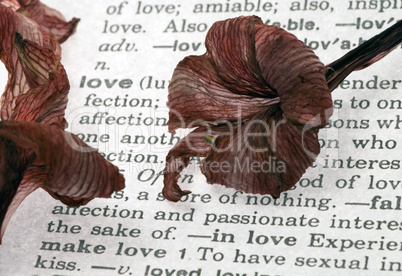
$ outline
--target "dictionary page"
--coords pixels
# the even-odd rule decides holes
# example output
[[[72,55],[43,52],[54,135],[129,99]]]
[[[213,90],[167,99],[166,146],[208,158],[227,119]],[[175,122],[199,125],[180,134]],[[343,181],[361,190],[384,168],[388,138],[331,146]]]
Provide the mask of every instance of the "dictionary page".
[[[321,152],[313,166],[309,168],[292,190],[284,192],[277,200],[268,195],[248,194],[208,183],[199,168],[200,159],[194,158],[179,179],[180,188],[193,191],[176,203],[168,201],[161,195],[166,153],[190,131],[182,129],[171,135],[167,128],[168,110],[167,106],[168,84],[177,63],[187,56],[205,54],[205,35],[214,22],[243,15],[257,15],[267,24],[277,25],[294,34],[312,49],[324,64],[330,63],[373,36],[388,28],[401,18],[402,4],[401,0],[282,1],[250,0],[164,1],[104,0],[92,1],[42,0],[49,6],[58,10],[69,20],[73,17],[81,18],[76,33],[61,45],[63,57],[61,61],[67,72],[71,86],[66,114],[68,129],[104,155],[106,159],[118,166],[126,181],[126,188],[107,199],[95,199],[81,208],[69,208],[40,188],[25,199],[11,219],[0,246],[0,275],[80,275],[209,276],[336,275],[399,275],[402,271],[402,181],[401,177],[402,121],[402,45],[371,67],[350,74],[333,93],[334,113],[327,127],[318,132]],[[0,86],[5,87],[7,73],[1,65]]]

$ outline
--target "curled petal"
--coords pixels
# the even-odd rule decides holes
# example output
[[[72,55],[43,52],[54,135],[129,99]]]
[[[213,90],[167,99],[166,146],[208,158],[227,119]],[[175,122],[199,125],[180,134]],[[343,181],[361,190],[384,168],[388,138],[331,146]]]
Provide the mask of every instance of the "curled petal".
[[[79,19],[74,18],[68,22],[66,20],[62,14],[56,10],[49,7],[42,3],[38,0],[18,0],[20,7],[17,11],[27,17],[36,22],[42,29],[53,37],[58,43],[62,43],[65,41],[75,32]]]
[[[87,145],[75,135],[64,131],[59,128],[31,122],[3,121],[0,124],[0,136],[7,138],[15,142],[18,146],[35,152],[36,156],[46,167],[46,176],[44,180],[43,187],[53,192],[58,195],[72,198],[78,203],[83,199],[92,199],[95,197],[109,197],[113,192],[124,188],[124,177],[118,172],[118,168],[106,161],[98,152]]]
[[[43,30],[52,36],[58,43],[62,43],[68,39],[75,31],[78,23],[81,20],[74,18],[68,22],[67,22],[62,14],[56,10],[49,7],[42,3],[38,0],[0,0],[0,4],[14,11],[19,13],[36,22],[41,28]]]
[[[249,17],[241,17],[217,22],[212,26],[207,35],[205,44],[207,49],[206,55],[215,69],[215,73],[222,81],[224,85],[233,93],[255,97],[263,97],[274,98],[279,96],[273,87],[265,80],[261,74],[260,65],[256,57],[256,47],[255,43],[256,27],[263,23],[257,16],[251,16]],[[275,26],[262,25],[270,28]]]
[[[124,177],[118,172],[118,168],[105,160],[98,152],[91,148],[76,136],[55,126],[49,126],[33,122],[17,121],[0,121],[0,142],[1,158],[0,174],[1,204],[0,216],[1,232],[4,233],[7,222],[23,199],[38,187],[45,189],[55,198],[70,206],[85,204],[96,197],[103,197],[108,198],[114,192],[124,188]],[[26,159],[21,157],[24,148],[27,155]],[[36,157],[36,160],[29,160]]]
[[[15,107],[18,96],[25,94],[33,88],[46,82],[48,75],[55,68],[49,69],[50,61],[60,60],[60,46],[50,36],[43,32],[38,28],[37,24],[10,9],[0,5],[0,27],[3,31],[0,34],[0,57],[4,64],[9,74],[8,81],[4,92],[0,100],[1,110],[1,120],[8,120],[13,119],[13,111]],[[20,41],[30,41],[30,49],[25,49],[22,44],[18,49]],[[41,56],[45,51],[53,53],[51,58]],[[16,49],[23,50],[19,52]]]
[[[261,70],[261,74],[264,79],[278,93],[284,115],[290,120],[303,124],[310,124],[322,127],[326,125],[328,121],[327,110],[332,110],[332,103],[331,94],[328,88],[325,77],[326,68],[312,50],[299,40],[293,35],[278,27],[265,25],[259,18],[256,24],[255,40],[256,58]]]
[[[202,163],[202,170],[209,182],[221,184],[225,186],[251,193],[269,194],[276,198],[284,191],[288,190],[295,185],[307,168],[312,164],[319,152],[319,147],[316,128],[306,128],[302,125],[295,125],[286,118],[278,106],[272,106],[264,112],[258,114],[252,119],[237,129],[233,135],[222,135],[217,138],[212,149]]]
[[[66,72],[53,51],[41,47],[35,43],[25,40],[17,33],[16,38],[14,43],[19,56],[19,60],[28,84],[32,89],[24,94],[18,96],[15,100],[15,106],[12,115],[9,119],[17,120],[34,121],[50,125],[57,125],[62,128],[66,127],[64,116],[64,112],[67,105],[67,95],[70,88]]]
[[[166,167],[164,171],[164,187],[162,191],[163,195],[169,200],[174,201],[178,201],[184,195],[190,193],[190,191],[182,191],[177,183],[181,172],[185,167],[187,167],[190,161],[190,157],[205,157],[211,149],[211,145],[204,137],[209,135],[210,136],[216,135],[225,127],[216,127],[213,129],[207,126],[202,126],[194,130],[176,144],[175,147],[170,150],[166,158]]]

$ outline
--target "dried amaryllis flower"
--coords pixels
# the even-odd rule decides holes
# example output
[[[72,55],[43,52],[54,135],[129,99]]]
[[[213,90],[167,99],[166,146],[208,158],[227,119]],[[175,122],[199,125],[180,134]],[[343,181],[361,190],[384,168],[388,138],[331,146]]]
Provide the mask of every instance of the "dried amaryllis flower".
[[[370,47],[357,57],[341,59],[327,66],[321,63],[317,56],[302,42],[293,35],[278,27],[265,25],[256,15],[231,19],[215,23],[208,32],[205,43],[207,51],[204,55],[187,57],[178,64],[173,74],[169,87],[168,105],[170,109],[168,125],[170,133],[179,128],[197,128],[178,143],[167,155],[163,193],[166,198],[172,201],[177,201],[190,191],[182,191],[177,183],[181,171],[186,167],[193,156],[204,157],[201,168],[208,181],[250,193],[269,194],[276,198],[282,192],[292,188],[319,154],[318,130],[326,125],[332,113],[331,92],[351,71],[361,69],[381,58],[394,47],[397,39],[393,39],[394,44],[383,47]]]
[[[70,206],[77,206],[87,203],[95,197],[109,197],[113,192],[124,188],[124,179],[115,166],[105,160],[98,152],[91,148],[73,134],[63,131],[67,125],[64,116],[69,88],[69,83],[65,70],[60,62],[61,52],[59,44],[33,21],[7,7],[0,5],[0,58],[4,63],[9,73],[8,83],[1,99],[0,144],[0,219],[1,231],[0,242],[10,218],[18,206],[31,192],[40,187],[46,190],[55,198]]]

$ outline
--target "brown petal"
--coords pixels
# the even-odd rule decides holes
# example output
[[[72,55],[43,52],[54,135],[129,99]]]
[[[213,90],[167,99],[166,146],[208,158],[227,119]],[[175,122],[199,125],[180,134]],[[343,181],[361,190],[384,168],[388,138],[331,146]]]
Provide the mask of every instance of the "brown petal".
[[[244,120],[249,118],[269,105],[279,102],[278,95],[261,76],[259,66],[256,61],[254,44],[255,22],[256,17],[241,18],[217,22],[212,26],[207,35],[206,42],[207,53],[201,56],[189,56],[179,63],[174,72],[169,87],[169,98],[168,105],[170,109],[168,127],[171,132],[178,128],[189,128],[202,125],[202,121],[210,122],[235,121],[240,117]]]
[[[0,0],[0,5],[2,5],[11,9],[14,11],[18,10],[19,6],[20,8],[20,3],[19,5],[18,0]]]
[[[237,129],[235,135],[222,135],[216,139],[213,149],[203,161],[202,170],[210,183],[216,183],[250,193],[269,194],[276,198],[280,193],[289,189],[295,185],[305,171],[312,163],[320,151],[317,136],[317,129],[304,129],[303,125],[296,125],[288,121],[278,106],[272,106],[264,112],[260,113]]]
[[[20,162],[20,156],[18,152],[18,147],[33,151],[37,157],[37,164],[24,179],[21,194],[17,193],[17,198],[2,208],[1,213],[5,214],[9,204],[11,213],[28,193],[23,191],[31,191],[39,185],[46,190],[53,196],[72,206],[84,204],[96,197],[103,197],[108,198],[114,192],[124,188],[124,177],[118,172],[118,168],[105,160],[98,152],[91,148],[76,136],[57,127],[32,122],[14,121],[0,121],[0,137],[6,141],[10,140],[14,147],[7,147],[2,150],[12,157],[13,162]],[[3,197],[3,186],[8,185],[8,190],[16,191],[21,180],[23,166],[19,163],[6,163],[0,167],[3,172],[1,181],[3,181],[1,193]],[[29,187],[25,185],[32,185],[35,187]],[[3,142],[0,146],[5,147]],[[10,215],[6,215],[8,220]]]
[[[32,122],[2,121],[0,124],[0,135],[13,141],[19,146],[23,148],[33,150],[36,154],[39,160],[46,165],[47,176],[45,180],[44,187],[60,195],[78,199],[81,198],[108,197],[115,191],[124,188],[124,179],[122,175],[118,173],[118,168],[106,161],[98,152],[87,145],[75,135],[55,127]]]
[[[258,17],[254,16],[248,17],[239,17],[214,23],[207,35],[205,43],[207,50],[206,54],[215,69],[215,73],[222,81],[225,87],[229,89],[232,93],[257,97],[263,97],[274,98],[278,96],[277,92],[266,81],[261,74],[260,66],[256,57],[255,36],[256,32],[256,28],[261,21]],[[274,26],[263,25],[269,28]]]
[[[13,119],[13,111],[15,107],[18,96],[26,93],[33,88],[46,82],[48,75],[55,69],[55,65],[50,70],[51,61],[60,60],[60,46],[49,36],[38,28],[37,24],[10,9],[0,5],[0,28],[3,32],[0,32],[0,57],[4,64],[9,74],[7,85],[0,101],[1,107],[1,119],[6,120]],[[15,42],[19,45],[19,36],[30,43],[30,49],[22,52],[28,54],[24,57],[19,55]],[[46,52],[53,54],[41,57],[40,55]],[[25,48],[20,45],[20,50]]]
[[[288,119],[303,124],[309,124],[322,127],[326,125],[329,119],[327,110],[332,110],[332,103],[331,94],[327,86],[325,75],[326,68],[312,50],[299,40],[293,35],[278,27],[265,25],[259,18],[256,23],[255,44],[256,58],[261,70],[262,76],[266,81],[279,95],[283,112]]]
[[[29,41],[23,40],[21,36],[17,33],[16,38],[14,43],[18,53],[20,63],[27,80],[28,85],[33,88],[26,93],[17,97],[15,101],[15,106],[12,115],[9,119],[18,120],[34,121],[50,125],[54,124],[62,128],[66,127],[64,116],[64,112],[67,105],[67,97],[69,89],[69,84],[67,75],[62,65],[51,50],[43,48],[36,44]]]
[[[62,43],[65,41],[75,32],[79,19],[75,18],[67,22],[62,14],[56,10],[49,7],[42,3],[38,0],[18,0],[20,7],[17,11],[27,17],[36,22],[42,29],[53,37],[57,42]]]
[[[278,102],[279,98],[254,97],[247,95],[247,91],[235,93],[227,88],[228,84],[219,77],[218,73],[211,60],[206,54],[202,56],[189,56],[179,63],[175,70],[169,86],[169,100],[168,105],[170,109],[168,125],[169,131],[173,131],[178,128],[190,128],[200,126],[205,122],[213,122],[231,120],[235,120],[239,117],[246,119],[252,116],[258,111],[263,109],[268,105]]]
[[[205,140],[205,136],[217,136],[221,131],[225,131],[228,127],[224,126],[215,127],[206,126],[202,126],[194,130],[176,144],[169,152],[166,158],[166,167],[164,171],[164,187],[162,193],[168,200],[177,201],[184,195],[190,193],[190,191],[182,191],[178,185],[177,182],[183,169],[188,166],[191,157],[205,157],[211,149],[211,144]]]

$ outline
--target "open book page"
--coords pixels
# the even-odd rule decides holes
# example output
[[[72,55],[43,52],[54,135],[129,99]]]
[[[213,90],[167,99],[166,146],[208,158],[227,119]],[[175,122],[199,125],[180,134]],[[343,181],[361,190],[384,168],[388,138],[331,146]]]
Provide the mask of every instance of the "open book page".
[[[9,223],[0,247],[0,275],[89,275],[202,276],[327,275],[399,275],[402,271],[402,181],[401,177],[402,123],[402,47],[398,46],[392,53],[368,68],[351,74],[333,93],[334,113],[328,126],[320,131],[321,152],[313,166],[309,168],[294,188],[275,199],[267,195],[248,194],[208,183],[199,168],[200,159],[194,158],[179,179],[180,188],[193,191],[176,203],[168,201],[161,195],[166,154],[189,130],[181,130],[172,135],[167,130],[168,109],[166,105],[169,81],[178,62],[188,55],[205,54],[204,40],[208,30],[215,21],[245,15],[257,15],[267,24],[275,24],[294,34],[314,51],[324,64],[328,64],[393,24],[400,18],[402,7],[401,0],[283,1],[248,0],[202,1],[89,1],[45,0],[46,4],[60,11],[68,20],[75,16],[81,19],[75,34],[62,44],[63,62],[71,84],[66,117],[70,130],[100,152],[121,170],[126,180],[126,188],[107,199],[95,199],[81,208],[69,208],[40,189],[31,194],[20,206]],[[7,73],[2,66],[0,86],[5,87]]]

